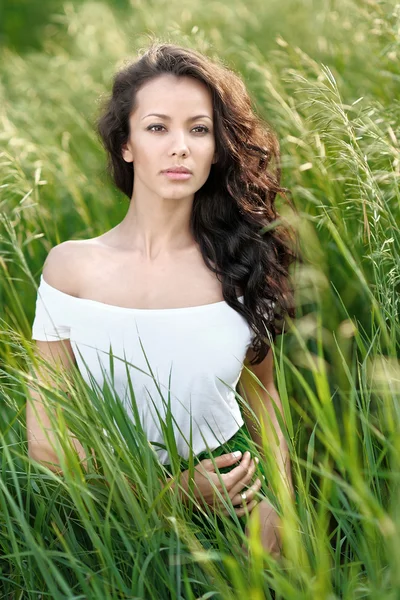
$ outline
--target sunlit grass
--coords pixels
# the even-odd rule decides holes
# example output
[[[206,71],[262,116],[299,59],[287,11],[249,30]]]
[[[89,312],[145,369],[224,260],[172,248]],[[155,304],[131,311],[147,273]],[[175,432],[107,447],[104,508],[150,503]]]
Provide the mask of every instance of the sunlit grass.
[[[210,2],[207,6],[174,0],[153,6],[136,1],[122,23],[106,5],[88,3],[78,9],[69,3],[55,21],[60,29],[44,40],[44,51],[23,58],[3,49],[0,91],[0,237],[0,369],[0,589],[4,598],[217,598],[343,599],[363,598],[395,600],[400,594],[399,502],[400,430],[399,295],[400,287],[399,182],[399,8],[392,3],[342,0],[335,3],[295,2]],[[113,70],[147,43],[149,32],[218,56],[241,72],[260,112],[276,129],[282,145],[283,184],[291,189],[300,217],[294,217],[283,205],[278,208],[298,229],[306,262],[294,272],[298,317],[274,347],[276,385],[283,405],[296,494],[296,504],[289,503],[263,435],[263,467],[274,490],[262,489],[282,513],[284,560],[276,561],[261,551],[254,534],[250,562],[239,551],[244,537],[234,516],[227,518],[224,532],[215,526],[213,510],[202,508],[203,530],[195,525],[191,509],[178,501],[178,488],[164,487],[166,473],[139,427],[135,427],[112,389],[85,385],[76,373],[65,393],[58,386],[43,388],[46,401],[57,410],[55,420],[62,476],[27,459],[25,408],[35,358],[30,337],[38,279],[47,251],[62,240],[92,237],[114,226],[124,216],[128,202],[110,186],[104,174],[104,157],[93,128],[98,99],[109,90]],[[68,428],[87,448],[87,472],[65,433]],[[165,425],[172,466],[177,458],[170,421]]]

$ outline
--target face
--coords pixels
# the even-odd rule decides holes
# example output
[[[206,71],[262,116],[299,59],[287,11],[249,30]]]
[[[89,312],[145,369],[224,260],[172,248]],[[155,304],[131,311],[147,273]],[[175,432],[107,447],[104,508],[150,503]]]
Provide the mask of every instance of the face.
[[[213,123],[213,110],[211,93],[203,83],[191,77],[181,77],[165,74],[147,83],[137,92],[135,109],[130,117],[130,134],[128,142],[122,147],[122,156],[126,162],[133,162],[134,174],[134,192],[146,189],[164,198],[172,198],[193,197],[194,193],[203,186],[209,175],[212,163],[216,162]],[[180,178],[165,174],[165,170],[182,165],[191,171],[190,175]]]

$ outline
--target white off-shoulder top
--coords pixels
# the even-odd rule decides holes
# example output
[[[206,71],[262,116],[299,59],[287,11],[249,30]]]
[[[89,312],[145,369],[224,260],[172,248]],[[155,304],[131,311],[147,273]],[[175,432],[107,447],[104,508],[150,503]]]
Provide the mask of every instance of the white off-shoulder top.
[[[158,309],[127,308],[69,295],[49,285],[41,275],[32,330],[32,339],[46,341],[69,339],[82,377],[90,385],[93,377],[102,390],[105,378],[121,399],[130,417],[134,420],[127,370],[131,380],[142,425],[149,442],[155,442],[155,449],[162,464],[169,463],[168,451],[156,445],[165,445],[157,412],[164,417],[166,412],[169,392],[174,430],[178,453],[184,460],[189,458],[190,422],[192,417],[192,447],[195,455],[207,449],[206,443],[212,451],[231,438],[244,423],[234,392],[240,377],[246,353],[253,339],[253,332],[245,318],[223,301],[193,307]],[[114,373],[111,379],[110,348],[114,359]],[[145,353],[154,376],[150,372],[144,353]],[[243,303],[243,295],[237,299]]]

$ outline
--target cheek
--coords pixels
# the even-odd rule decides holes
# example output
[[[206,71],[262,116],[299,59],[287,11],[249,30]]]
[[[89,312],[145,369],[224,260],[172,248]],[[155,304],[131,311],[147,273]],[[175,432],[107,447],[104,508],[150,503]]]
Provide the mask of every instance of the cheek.
[[[146,143],[146,141],[138,141],[135,145],[134,151],[135,163],[145,169],[150,168],[157,160],[158,153],[159,149],[156,144],[152,143],[153,144]]]
[[[214,156],[216,150],[216,146],[214,138],[209,144],[208,149],[209,153],[209,157],[211,161],[212,160]]]
[[[215,150],[215,143],[211,142],[208,142],[198,148],[199,155],[201,155],[205,163],[206,162],[211,162],[214,156]]]

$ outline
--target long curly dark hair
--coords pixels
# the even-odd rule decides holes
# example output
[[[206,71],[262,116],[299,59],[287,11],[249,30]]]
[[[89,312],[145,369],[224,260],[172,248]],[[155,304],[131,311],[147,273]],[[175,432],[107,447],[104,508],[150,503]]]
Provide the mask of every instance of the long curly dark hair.
[[[112,93],[101,108],[97,123],[97,132],[107,152],[107,171],[118,188],[131,199],[133,190],[134,167],[123,159],[121,149],[129,137],[129,115],[134,110],[137,91],[147,82],[163,74],[194,77],[204,83],[212,94],[217,162],[211,166],[209,177],[203,186],[195,193],[190,222],[193,238],[198,243],[205,263],[221,282],[224,301],[246,319],[253,331],[252,346],[254,357],[250,364],[259,364],[267,355],[271,342],[284,331],[284,315],[295,317],[293,289],[290,284],[289,267],[298,256],[293,241],[297,238],[292,227],[283,225],[274,205],[275,196],[278,192],[287,200],[288,189],[279,186],[281,173],[279,143],[271,128],[256,115],[244,83],[238,75],[221,63],[216,62],[194,50],[169,43],[153,42],[137,60],[126,65],[114,75]],[[243,290],[244,300],[243,304],[237,300],[236,287]],[[275,173],[270,167],[275,163]]]

